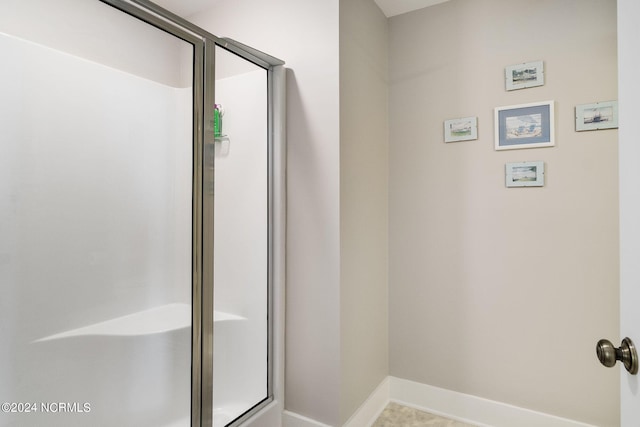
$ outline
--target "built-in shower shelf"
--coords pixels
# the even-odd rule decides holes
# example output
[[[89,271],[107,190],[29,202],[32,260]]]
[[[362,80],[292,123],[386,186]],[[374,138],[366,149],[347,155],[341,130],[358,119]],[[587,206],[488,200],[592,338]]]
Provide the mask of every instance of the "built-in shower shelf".
[[[246,318],[241,316],[224,312],[218,311],[214,311],[214,323],[216,322],[234,320],[246,320]]]
[[[174,303],[160,306],[75,329],[52,335],[34,341],[40,342],[79,336],[135,336],[156,334],[173,331],[190,327],[192,322],[192,312],[190,304]],[[228,313],[214,311],[214,322],[228,320],[239,320],[244,318]]]

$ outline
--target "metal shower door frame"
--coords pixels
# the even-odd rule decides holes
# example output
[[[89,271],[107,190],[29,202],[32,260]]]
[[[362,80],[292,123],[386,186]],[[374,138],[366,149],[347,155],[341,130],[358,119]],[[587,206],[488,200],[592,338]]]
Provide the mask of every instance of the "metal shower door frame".
[[[268,246],[268,342],[267,397],[231,425],[239,425],[274,401],[275,381],[281,387],[283,372],[283,328],[282,307],[284,299],[281,285],[275,290],[275,282],[281,284],[284,280],[285,155],[284,151],[284,62],[233,40],[218,37],[147,0],[100,0],[100,1],[189,43],[194,46],[193,67],[193,164],[192,201],[192,348],[191,427],[211,427],[213,422],[213,315],[214,289],[213,252],[214,178],[215,139],[212,119],[215,95],[215,47],[220,46],[267,70],[268,94]],[[278,320],[278,349],[274,344],[274,319]],[[275,355],[281,360],[274,369]],[[275,141],[283,141],[276,147]]]

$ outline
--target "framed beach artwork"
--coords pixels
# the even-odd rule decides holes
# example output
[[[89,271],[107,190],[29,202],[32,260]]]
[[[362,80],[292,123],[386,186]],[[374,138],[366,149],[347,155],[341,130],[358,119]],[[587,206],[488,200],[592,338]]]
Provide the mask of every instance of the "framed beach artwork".
[[[470,140],[474,140],[478,139],[477,124],[477,117],[465,117],[467,118],[462,118],[447,120],[444,121],[444,136],[445,142],[453,142]]]
[[[495,150],[501,150],[548,147],[554,146],[554,101],[549,101],[509,106],[495,108],[494,118],[495,122]]]
[[[588,104],[579,105],[575,107],[576,117],[576,131],[583,131],[607,129],[618,128],[618,105],[617,101],[608,101]]]
[[[545,174],[543,161],[535,161],[531,162],[507,163],[505,169],[506,187],[539,187],[544,186],[544,178]]]
[[[544,85],[544,66],[543,61],[535,61],[509,66],[505,68],[505,85],[507,91],[522,89]]]

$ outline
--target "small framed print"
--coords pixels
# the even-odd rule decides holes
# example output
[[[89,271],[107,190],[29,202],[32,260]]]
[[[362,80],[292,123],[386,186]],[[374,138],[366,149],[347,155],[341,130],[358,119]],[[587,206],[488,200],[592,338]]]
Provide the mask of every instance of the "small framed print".
[[[506,163],[505,171],[506,181],[506,187],[540,187],[544,186],[544,182],[545,170],[543,161],[537,161],[533,162]]]
[[[589,104],[578,105],[575,107],[576,119],[576,131],[583,131],[607,129],[618,128],[618,105],[617,101],[608,101]]]
[[[452,142],[472,140],[478,139],[477,126],[477,117],[468,117],[464,118],[454,119],[444,121],[444,136],[445,142]]]
[[[495,108],[495,150],[501,150],[547,147],[554,146],[554,101],[549,101]]]
[[[507,91],[522,89],[544,85],[544,68],[543,61],[535,61],[509,66],[505,68],[505,85]]]

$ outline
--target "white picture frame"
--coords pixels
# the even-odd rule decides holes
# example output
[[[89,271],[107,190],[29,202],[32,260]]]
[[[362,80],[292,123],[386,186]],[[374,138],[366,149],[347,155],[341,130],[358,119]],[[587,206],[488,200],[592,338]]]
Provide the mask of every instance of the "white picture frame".
[[[618,101],[607,101],[588,104],[577,105],[575,108],[576,128],[576,132],[583,131],[597,130],[618,128]]]
[[[523,149],[532,148],[551,147],[555,145],[554,129],[554,100],[534,103],[515,105],[495,108],[494,116],[495,124],[495,150]]]
[[[517,90],[544,85],[544,65],[543,61],[534,61],[508,66],[505,69],[505,87],[507,91]]]
[[[472,140],[478,139],[477,121],[477,117],[467,117],[463,118],[444,120],[444,139],[445,143],[454,142]]]
[[[545,166],[543,161],[535,161],[531,162],[526,162],[506,163],[505,168],[505,181],[506,187],[543,187],[545,183]]]

